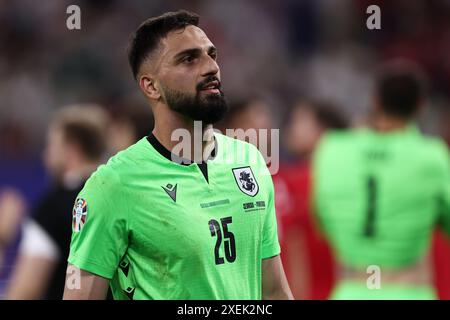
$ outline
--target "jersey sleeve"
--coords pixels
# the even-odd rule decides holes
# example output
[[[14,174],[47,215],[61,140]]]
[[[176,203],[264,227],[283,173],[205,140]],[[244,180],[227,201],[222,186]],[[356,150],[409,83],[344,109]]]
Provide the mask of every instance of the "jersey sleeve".
[[[81,269],[108,279],[112,279],[122,257],[126,251],[128,244],[129,226],[128,213],[118,175],[111,169],[102,165],[89,179],[75,201],[72,217],[72,235],[68,262]]]
[[[260,168],[261,176],[264,182],[264,187],[268,189],[267,208],[264,218],[262,232],[262,259],[267,259],[279,255],[281,251],[279,243],[277,228],[277,222],[275,206],[275,199],[274,186],[272,178],[270,172],[267,167],[264,159],[258,150],[257,151],[259,156]]]
[[[442,227],[448,236],[450,236],[450,183],[447,183],[446,189],[445,192],[444,199],[442,202]]]
[[[440,207],[439,205],[440,217],[440,224],[442,228],[449,237],[450,235],[450,158],[447,146],[442,147],[443,152],[442,161],[441,165],[443,169],[442,172],[442,183],[438,197],[439,197],[439,201]]]

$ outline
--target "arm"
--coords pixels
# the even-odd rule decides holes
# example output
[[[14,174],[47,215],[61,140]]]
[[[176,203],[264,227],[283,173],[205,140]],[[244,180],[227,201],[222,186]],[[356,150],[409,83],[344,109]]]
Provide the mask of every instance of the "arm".
[[[286,278],[281,261],[279,254],[277,256],[270,258],[262,260],[262,296],[263,300],[293,300],[293,296],[290,289],[288,284]]]
[[[100,166],[98,170],[91,176],[78,196],[74,205],[74,211],[80,213],[84,216],[84,225],[82,219],[72,221],[72,234],[66,279],[64,299],[105,299],[107,294],[109,279],[113,279],[121,260],[128,248],[129,230],[128,207],[125,206],[124,201],[117,201],[123,189],[116,173],[105,166]]]
[[[281,260],[286,270],[290,270],[286,275],[289,286],[293,295],[294,299],[304,300],[309,298],[312,284],[311,281],[312,277],[311,268],[309,261],[308,250],[306,249],[307,243],[305,232],[301,226],[295,226],[285,231],[284,257]]]
[[[105,278],[96,275],[80,269],[73,265],[69,264],[67,270],[67,274],[66,278],[64,291],[63,300],[103,300],[106,298],[108,290],[109,280]]]
[[[56,261],[43,257],[20,255],[11,280],[6,296],[7,300],[35,300],[42,299],[53,271],[56,265]]]
[[[52,274],[61,256],[57,245],[51,236],[43,228],[40,224],[33,220],[28,220],[24,223],[23,230],[23,234],[19,249],[18,257],[6,295],[7,299],[16,300],[32,300],[45,298],[46,289],[51,279]]]
[[[25,201],[20,193],[12,189],[8,189],[1,192],[0,197],[0,243],[9,243],[13,239],[17,232],[21,222],[23,216],[26,209]]]
[[[4,255],[6,250],[10,244],[14,239],[20,226],[21,221],[23,216],[26,209],[25,201],[19,192],[12,189],[7,189],[0,192],[0,266],[3,265],[3,261]]]

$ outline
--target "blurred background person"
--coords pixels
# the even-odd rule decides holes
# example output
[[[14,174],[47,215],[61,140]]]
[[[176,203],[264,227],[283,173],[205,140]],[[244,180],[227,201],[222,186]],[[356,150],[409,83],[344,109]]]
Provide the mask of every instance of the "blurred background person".
[[[0,266],[2,266],[6,257],[6,251],[8,249],[18,236],[20,227],[26,208],[26,203],[21,194],[17,190],[11,189],[0,190]]]
[[[315,154],[314,167],[314,204],[321,229],[329,240],[339,266],[338,280],[331,296],[332,299],[436,299],[437,295],[434,285],[430,255],[430,246],[434,229],[441,221],[447,232],[450,219],[450,161],[447,147],[442,140],[422,135],[415,122],[427,99],[424,76],[417,66],[406,61],[395,61],[384,66],[376,78],[372,102],[371,127],[343,133],[330,132],[322,140]]]
[[[288,153],[294,162],[309,162],[310,159],[321,137],[327,130],[334,129],[340,130],[348,128],[350,124],[347,115],[338,107],[329,102],[312,100],[310,101],[305,100],[296,104],[288,114],[285,128],[285,146]]]
[[[281,139],[289,156],[282,163],[279,171],[274,177],[274,183],[276,192],[277,208],[281,238],[282,256],[290,286],[296,299],[327,299],[334,280],[334,267],[329,248],[326,242],[317,232],[309,205],[311,195],[312,183],[310,159],[323,134],[330,130],[345,130],[348,126],[348,121],[341,109],[328,102],[306,100],[297,103],[288,114]]]
[[[92,105],[77,105],[63,108],[57,112],[49,127],[44,158],[45,165],[53,180],[53,185],[42,198],[29,219],[25,222],[16,265],[6,295],[6,299],[62,299],[71,232],[71,223],[73,203],[86,180],[102,161],[107,149],[106,139],[108,119],[107,113],[100,107]]]
[[[273,177],[276,197],[276,204],[280,243],[282,250],[281,255],[286,274],[294,295],[298,299],[326,299],[332,287],[333,275],[333,262],[326,242],[317,235],[309,209],[310,183],[310,158],[322,134],[330,129],[345,129],[348,125],[345,115],[336,107],[328,103],[322,102],[303,101],[296,104],[286,118],[285,123],[281,125],[282,131],[281,142],[289,155],[286,160],[281,163],[279,170]],[[240,129],[248,134],[244,137],[249,143],[254,132],[257,138],[253,142],[260,149],[265,147],[260,145],[259,136],[260,130],[269,130],[277,127],[277,118],[272,111],[271,105],[256,95],[254,97],[238,100],[230,104],[230,110],[224,120],[216,127],[224,133],[229,129],[235,130]],[[266,141],[271,141],[269,136]]]
[[[153,116],[151,110],[148,106],[143,106],[122,105],[118,106],[112,106],[108,108],[110,119],[110,123],[108,127],[108,137],[107,142],[108,148],[108,152],[111,156],[135,143],[140,139],[148,135],[152,131],[154,123]]]
[[[261,148],[258,134],[260,129],[269,131],[270,129],[274,127],[276,122],[270,106],[264,99],[256,95],[252,97],[237,99],[233,100],[230,104],[229,110],[224,119],[215,125],[215,128],[219,130],[224,134],[226,134],[226,130],[230,129],[234,130],[239,129],[243,130],[243,133],[247,133],[247,135],[242,137],[246,142],[252,143],[259,148]]]
[[[253,129],[270,129],[274,123],[271,108],[262,98],[256,97],[246,98],[232,102],[229,110],[224,120],[217,125],[217,128],[225,132],[226,129],[235,129],[239,128],[244,130]]]

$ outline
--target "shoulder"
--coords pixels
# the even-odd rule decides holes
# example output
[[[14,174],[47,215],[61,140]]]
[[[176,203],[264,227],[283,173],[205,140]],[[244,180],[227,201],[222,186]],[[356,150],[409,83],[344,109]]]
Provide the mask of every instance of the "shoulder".
[[[438,137],[424,134],[420,136],[421,141],[423,144],[428,150],[437,154],[444,154],[448,153],[448,148],[444,140]]]
[[[219,150],[219,154],[223,157],[220,161],[225,161],[226,164],[231,166],[233,172],[249,170],[246,168],[250,168],[250,174],[254,176],[258,182],[260,190],[264,189],[269,191],[273,189],[273,183],[270,171],[263,156],[256,146],[250,143],[237,139],[223,135],[219,135],[217,136],[219,147],[227,150]]]
[[[329,130],[322,136],[320,144],[323,145],[351,145],[363,140],[366,140],[370,135],[370,130],[364,129],[349,129],[347,130]]]
[[[422,163],[425,163],[429,165],[448,166],[449,165],[448,148],[444,140],[439,137],[424,133],[420,129],[417,125],[411,125],[407,133],[408,140],[402,141],[402,145],[406,148],[411,152],[413,157]]]
[[[214,134],[218,142],[218,149],[223,148],[226,150],[219,150],[219,153],[223,151],[229,154],[232,153],[238,153],[242,154],[255,156],[262,157],[261,153],[256,146],[252,144],[245,141],[240,140],[236,138],[217,133]]]
[[[249,143],[245,141],[240,140],[233,137],[230,137],[226,135],[219,133],[215,133],[214,136],[217,139],[219,146],[222,145],[226,147],[231,147],[235,146],[246,149],[257,149],[254,145]]]
[[[448,147],[446,143],[440,138],[432,136],[422,135],[421,138],[421,142],[423,154],[429,159],[431,159],[436,165],[444,167],[449,167],[449,156]]]
[[[124,150],[111,157],[106,163],[99,166],[91,175],[87,181],[84,188],[94,187],[106,190],[110,190],[121,187],[124,180],[129,173],[131,168],[135,167],[137,162],[141,161],[145,152],[145,142],[142,138],[141,140]]]
[[[218,153],[220,160],[218,161],[224,161],[224,163],[230,164],[236,167],[243,167],[250,166],[255,173],[260,173],[265,175],[270,174],[264,157],[255,145],[235,138],[220,134],[214,134],[218,142]]]
[[[370,134],[367,130],[361,129],[353,129],[349,130],[331,130],[327,132],[322,136],[315,152],[315,158],[321,157],[322,155],[330,153],[340,155],[349,155],[351,150],[358,147],[361,143],[367,140]]]

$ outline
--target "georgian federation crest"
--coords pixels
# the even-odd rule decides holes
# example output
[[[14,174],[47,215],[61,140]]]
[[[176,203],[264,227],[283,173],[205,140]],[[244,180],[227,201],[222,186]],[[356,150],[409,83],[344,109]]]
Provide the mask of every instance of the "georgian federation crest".
[[[253,197],[254,196],[258,193],[259,189],[258,183],[257,182],[254,176],[250,166],[245,167],[237,168],[232,169],[234,176],[234,177],[239,188],[242,192],[248,195]]]
[[[75,201],[75,202],[72,215],[73,215],[72,228],[74,232],[80,232],[86,222],[87,216],[87,203],[85,199],[79,198]]]

